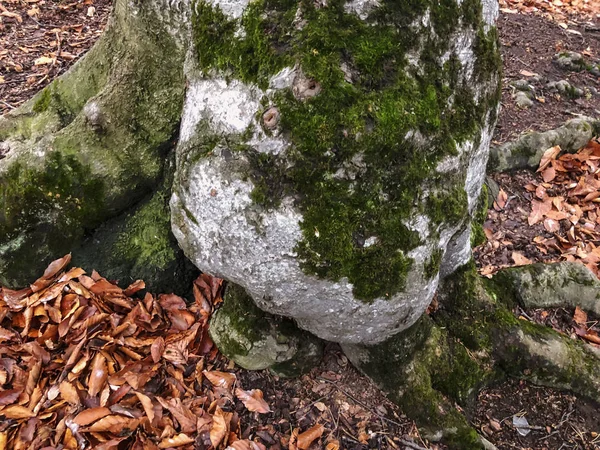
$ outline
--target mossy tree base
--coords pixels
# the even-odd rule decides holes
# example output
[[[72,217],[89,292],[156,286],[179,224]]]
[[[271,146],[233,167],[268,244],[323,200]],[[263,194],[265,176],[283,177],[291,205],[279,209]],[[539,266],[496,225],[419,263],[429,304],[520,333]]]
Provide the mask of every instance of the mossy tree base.
[[[277,375],[287,377],[298,376],[313,368],[321,359],[323,348],[322,341],[306,332],[299,329],[291,319],[271,315],[259,309],[243,288],[230,282],[225,289],[223,306],[213,314],[210,324],[210,335],[221,352],[242,367],[251,370],[269,369]]]
[[[562,335],[546,327],[517,319],[511,311],[516,299],[491,281],[480,279],[473,264],[468,264],[443,282],[439,294],[439,309],[430,316],[425,315],[413,327],[383,343],[373,347],[343,346],[344,350],[351,361],[378,384],[382,390],[422,427],[425,436],[432,440],[442,440],[452,448],[463,450],[489,448],[489,443],[480,437],[470,425],[464,411],[468,413],[478,391],[486,385],[510,376],[529,380],[537,384],[569,390],[600,403],[600,358],[585,344]]]

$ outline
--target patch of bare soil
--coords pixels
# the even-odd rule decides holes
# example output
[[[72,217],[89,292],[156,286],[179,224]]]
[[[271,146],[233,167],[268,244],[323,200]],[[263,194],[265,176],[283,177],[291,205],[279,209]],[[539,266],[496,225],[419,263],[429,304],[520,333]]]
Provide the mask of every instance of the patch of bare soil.
[[[111,6],[111,0],[0,0],[0,113],[4,113],[17,107],[65,71],[89,49],[101,34],[106,23]]]
[[[597,406],[575,396],[544,387],[540,387],[521,381],[511,380],[500,385],[484,390],[479,394],[475,417],[472,423],[501,450],[515,449],[520,450],[596,450],[600,448],[600,417]],[[515,416],[525,418],[528,424],[519,428],[512,424]]]
[[[512,140],[524,131],[543,131],[555,128],[578,115],[600,116],[600,77],[587,70],[575,71],[564,70],[555,63],[554,58],[559,52],[572,51],[580,53],[589,65],[600,63],[600,28],[596,29],[584,23],[573,22],[566,30],[556,23],[537,15],[507,14],[500,14],[498,23],[504,66],[502,97],[502,108],[494,137],[496,144]],[[513,97],[517,89],[510,84],[524,79],[533,89],[533,105],[528,108],[519,108]],[[572,98],[548,87],[548,82],[556,82],[566,80],[573,86],[582,90],[584,94],[578,98]]]
[[[397,406],[390,402],[372,382],[354,369],[337,345],[331,344],[326,350],[322,363],[308,374],[296,379],[281,379],[266,371],[255,371],[237,370],[236,374],[243,385],[256,387],[262,390],[273,411],[266,422],[264,417],[250,413],[239,406],[238,412],[245,427],[241,436],[257,436],[272,450],[287,448],[293,428],[306,429],[318,422],[326,428],[319,445],[312,447],[322,449],[335,442],[341,449],[356,450],[405,448],[403,441],[412,442],[423,447],[432,449],[441,447],[432,447],[420,439],[419,433],[413,422],[407,419]]]

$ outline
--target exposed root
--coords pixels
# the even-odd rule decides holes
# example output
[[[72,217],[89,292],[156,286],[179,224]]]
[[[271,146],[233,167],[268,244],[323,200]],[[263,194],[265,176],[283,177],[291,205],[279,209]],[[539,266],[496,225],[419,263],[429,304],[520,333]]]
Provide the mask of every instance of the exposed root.
[[[516,299],[507,294],[512,292],[478,277],[473,264],[468,264],[443,282],[440,291],[439,310],[430,317],[425,316],[408,330],[383,343],[373,347],[345,346],[344,350],[352,362],[370,377],[422,427],[430,440],[442,440],[452,448],[461,449],[490,448],[489,443],[483,440],[469,424],[467,414],[478,391],[487,384],[512,376],[529,380],[535,383],[568,390],[596,401],[600,401],[600,359],[584,343],[572,340],[546,327],[517,319],[510,309]]]
[[[136,5],[137,13],[132,15],[130,2],[116,1],[113,16],[105,34],[88,54],[67,73],[53,82],[21,107],[0,118],[0,147],[5,157],[0,160],[0,208],[2,215],[0,226],[0,240],[3,246],[0,261],[0,284],[9,287],[20,287],[26,284],[53,259],[71,250],[84,235],[104,221],[115,216],[154,190],[162,175],[164,163],[164,154],[177,130],[181,114],[185,84],[183,76],[183,52],[168,33],[157,31],[160,24],[151,5]]]

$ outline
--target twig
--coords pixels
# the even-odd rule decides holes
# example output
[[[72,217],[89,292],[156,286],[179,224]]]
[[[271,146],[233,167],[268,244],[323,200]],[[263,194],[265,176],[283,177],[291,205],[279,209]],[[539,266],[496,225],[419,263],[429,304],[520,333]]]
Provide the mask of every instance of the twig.
[[[428,450],[427,448],[419,446],[418,444],[402,439],[400,441],[401,444],[406,446],[407,447],[417,450]]]
[[[368,406],[359,400],[343,389],[338,386],[333,382],[321,377],[317,377],[318,380],[324,381],[334,386],[338,390],[350,398],[358,404],[372,413],[384,420],[397,426],[402,427],[403,425],[398,422],[392,420],[380,414],[375,410],[372,409]]]
[[[16,106],[14,106],[3,100],[0,100],[2,103],[3,104],[11,109],[16,109]]]

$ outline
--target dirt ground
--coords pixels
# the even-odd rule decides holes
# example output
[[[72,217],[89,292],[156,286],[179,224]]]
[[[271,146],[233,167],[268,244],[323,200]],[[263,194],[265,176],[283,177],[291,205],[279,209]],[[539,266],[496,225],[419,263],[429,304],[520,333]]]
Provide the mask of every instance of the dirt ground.
[[[369,380],[361,375],[350,365],[337,345],[329,345],[321,365],[299,379],[280,379],[265,371],[250,372],[233,368],[244,386],[261,389],[273,412],[265,416],[239,409],[244,437],[257,438],[271,450],[286,449],[293,428],[306,429],[319,422],[325,426],[325,434],[310,448],[323,448],[337,441],[342,449],[383,449],[424,448],[434,450],[444,448],[422,440],[418,430],[400,409],[388,401]],[[564,50],[578,51],[596,63],[600,56],[600,30],[597,17],[569,18],[560,17],[561,22],[531,13],[531,4],[526,14],[502,12],[499,22],[504,61],[504,84],[500,117],[494,138],[496,143],[509,141],[523,131],[551,129],[580,114],[600,116],[600,97],[592,92],[600,88],[600,80],[588,72],[565,72],[553,63],[554,54]],[[34,0],[0,0],[0,111],[6,112],[21,104],[71,66],[89,48],[102,32],[110,7],[110,0],[76,0],[72,1]],[[569,394],[510,380],[479,393],[474,407],[467,412],[476,428],[500,449],[600,449],[600,416],[598,407]],[[531,243],[535,236],[546,232],[540,224],[529,228],[527,224],[529,201],[524,187],[535,177],[529,172],[499,175],[496,179],[511,197],[510,205],[502,212],[491,210],[486,226],[495,233],[502,233],[510,244],[490,252],[477,251],[478,264],[512,264],[511,253],[517,249],[536,262],[553,259]],[[511,82],[525,78],[533,86],[536,98],[531,108],[521,109],[515,105]],[[587,94],[577,100],[562,97],[546,88],[547,82],[564,80],[584,90]],[[568,332],[572,312],[538,312],[539,320],[555,320],[550,325]],[[528,436],[522,436],[512,424],[514,415],[524,415],[530,426]],[[216,369],[232,367],[224,358],[218,357],[213,363]]]

